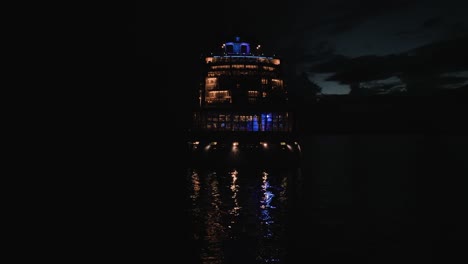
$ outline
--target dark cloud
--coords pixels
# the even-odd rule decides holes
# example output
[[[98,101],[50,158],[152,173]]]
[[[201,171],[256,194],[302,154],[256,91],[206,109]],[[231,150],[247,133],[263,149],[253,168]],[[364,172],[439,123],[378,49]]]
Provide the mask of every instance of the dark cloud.
[[[337,34],[345,32],[350,30],[357,26],[363,22],[376,17],[410,7],[414,4],[410,1],[389,1],[385,2],[377,1],[357,1],[357,3],[350,2],[350,7],[344,11],[341,11],[345,12],[334,20],[328,21],[330,23],[334,25],[329,33],[332,34]]]
[[[367,82],[377,80],[387,79],[393,76],[397,76],[401,75],[402,67],[406,62],[408,60],[406,56],[401,56],[392,55],[383,57],[375,56],[366,56],[349,59],[343,58],[336,59],[331,63],[327,63],[324,68],[320,66],[318,67],[312,67],[311,71],[321,71],[336,72],[328,78],[328,81],[334,81],[352,86],[363,82]],[[333,69],[333,63],[337,66],[335,71]]]
[[[468,49],[468,36],[465,37],[443,41],[423,46],[401,54],[384,56],[365,56],[354,58],[349,58],[342,56],[338,56],[326,62],[309,67],[309,71],[318,73],[331,72],[335,73],[329,77],[328,80],[350,85],[377,80],[387,79],[393,76],[397,76],[405,82],[409,91],[414,93],[429,92],[440,88],[447,84],[462,83],[467,79],[464,77],[459,77],[443,76],[443,73],[464,71],[468,71]]]
[[[333,0],[329,1],[315,2],[310,1],[299,7],[298,13],[300,17],[297,21],[302,30],[314,30],[318,28],[327,27],[329,28],[328,33],[340,33],[351,29],[360,23],[373,17],[407,8],[415,5],[419,1],[408,1],[400,0],[380,2],[382,1],[364,0],[347,1],[337,0]]]
[[[311,49],[314,52],[310,54],[301,55],[301,57],[296,61],[301,62],[312,62],[315,64],[319,63],[325,60],[329,60],[332,58],[334,58],[336,53],[335,48],[332,44],[332,43],[326,41],[322,41],[320,42],[314,43]]]
[[[436,30],[440,30],[447,31],[447,26],[445,23],[444,19],[440,16],[436,17],[433,17],[426,20],[422,22],[421,26],[411,29],[406,29],[397,33],[397,35],[401,37],[402,39],[421,38],[425,37],[428,33],[429,32]]]
[[[322,52],[317,47],[316,42],[328,42],[330,46],[334,47],[336,54],[354,57],[366,55],[374,55],[395,54],[453,36],[460,37],[466,29],[468,18],[462,11],[468,9],[468,2],[452,0],[440,1],[424,1],[420,0],[383,2],[379,1],[346,1],[331,0],[318,4],[314,3],[304,4],[298,13],[296,34],[302,34],[303,38],[296,38],[305,43],[297,43],[294,49],[302,49],[304,54],[311,55]]]
[[[440,32],[440,39],[460,38],[468,32],[468,22],[466,21],[455,20],[450,22],[445,19],[441,17],[433,17],[423,22],[421,26],[417,28],[413,29],[405,30],[398,32],[397,35],[404,39],[426,38],[429,35],[434,32]]]
[[[464,77],[448,76],[442,76],[440,79],[440,83],[438,84],[442,86],[447,85],[456,85],[462,83],[464,83],[468,81],[468,77]]]
[[[432,29],[436,27],[439,27],[443,25],[443,21],[444,21],[442,17],[438,16],[439,17],[434,17],[429,19],[425,21],[424,22],[422,26],[425,29]]]
[[[448,38],[458,38],[463,36],[467,34],[468,30],[468,22],[464,21],[457,21],[447,26],[446,31],[445,37]]]

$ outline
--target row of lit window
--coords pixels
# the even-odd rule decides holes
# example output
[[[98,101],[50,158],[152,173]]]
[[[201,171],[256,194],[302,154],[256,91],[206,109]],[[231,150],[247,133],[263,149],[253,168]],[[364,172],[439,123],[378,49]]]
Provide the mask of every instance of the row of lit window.
[[[230,67],[230,65],[218,65],[217,66],[213,66],[210,68],[215,70],[218,69],[229,69]]]
[[[205,90],[211,92],[213,89],[218,88],[220,88],[215,84],[209,84],[205,85]],[[258,96],[258,91],[248,91],[249,96]],[[282,88],[282,85],[275,85],[273,84],[271,88],[273,89],[278,88]],[[267,86],[262,86],[263,89],[267,89],[269,87]],[[266,97],[266,92],[263,92],[263,97]]]
[[[263,57],[245,56],[227,56],[223,57],[208,57],[205,59],[206,63],[211,63],[232,62],[236,62],[265,63],[276,65],[280,65],[280,59],[276,59]]]
[[[249,98],[250,97],[257,97],[259,93],[258,91],[248,91]]]
[[[240,113],[220,112],[208,112],[204,113],[196,112],[195,111],[194,116],[199,116],[214,117],[212,118],[219,117],[219,118],[232,116],[235,117],[240,117],[240,116],[253,118],[254,116],[258,117],[264,115],[269,118],[270,117],[289,117],[290,113],[288,112],[274,112],[272,113],[270,112],[266,114],[264,113]]]
[[[231,103],[230,97],[227,97],[223,98],[208,98],[206,99],[206,103],[210,104],[227,103]]]
[[[278,86],[282,86],[283,84],[283,80],[279,79],[272,79],[271,81],[273,85]]]
[[[246,116],[239,116],[237,119],[231,120],[229,116],[228,115],[225,119],[225,120],[213,118],[208,118],[207,117],[206,122],[211,123],[218,123],[216,122],[222,123],[226,122],[239,123],[261,123],[265,121],[265,119],[255,118],[250,117]],[[268,123],[281,123],[286,122],[286,119],[285,119],[281,117],[281,118],[268,119]]]
[[[232,120],[231,121],[229,117],[226,117],[226,120],[210,120],[210,118],[209,117],[206,121],[200,120],[203,124],[205,122],[208,124],[215,124],[219,123],[228,124],[252,124],[250,125],[257,124],[271,125],[278,124],[286,124],[287,120],[282,118],[274,119],[264,119],[266,118],[260,119],[254,119],[250,118],[249,120],[247,116],[242,117],[241,119],[241,115],[238,120]]]
[[[210,68],[214,70],[221,69],[227,69],[231,68],[238,69],[258,69],[258,65],[248,65],[238,64],[234,64],[232,65],[219,65],[213,66]]]
[[[224,91],[209,91],[206,96],[205,101],[214,103],[215,102],[219,102],[219,100],[215,101],[212,101],[218,99],[223,99],[222,102],[231,102],[231,95],[229,91],[222,90]],[[257,91],[248,91],[248,101],[252,103],[257,101],[257,99],[259,96],[259,92]],[[262,92],[262,97],[265,98],[267,97],[267,92]]]
[[[231,69],[229,68],[236,69],[258,69],[258,66],[256,65],[246,65],[238,64],[235,64],[231,65],[222,65],[212,66],[211,68],[212,70],[227,69]],[[262,69],[268,71],[274,71],[275,69],[275,67],[267,66],[262,66]]]
[[[217,82],[217,78],[206,78],[206,84],[215,84]]]
[[[203,128],[208,130],[223,131],[260,131],[258,132],[265,131],[290,131],[290,128],[286,125],[288,124],[276,124],[262,125],[258,125],[256,126],[251,123],[207,123]]]
[[[264,71],[260,72],[256,71],[243,71],[238,70],[234,71],[211,71],[207,73],[207,77],[229,76],[247,75],[254,76],[260,76],[277,77],[278,75],[278,73],[274,71]]]
[[[207,92],[207,96],[211,96],[211,97],[216,95],[217,96],[230,96],[230,91],[228,90],[211,90]],[[248,92],[248,96],[251,97],[258,97],[260,93],[259,91],[255,90],[249,90]],[[262,96],[266,98],[267,92],[262,92]]]
[[[208,95],[205,99],[205,102],[209,104],[216,103],[232,103],[231,96],[223,94],[213,94],[209,96]]]
[[[196,146],[200,145],[200,141],[195,141],[193,142],[187,142],[190,144],[194,146]],[[217,146],[218,144],[218,142],[217,141],[213,141],[208,143],[209,146]],[[233,143],[232,141],[232,146],[235,147],[241,146],[240,145],[240,143],[236,141],[234,141]],[[259,144],[263,146],[268,146],[269,144],[269,143],[264,141],[260,141]],[[285,146],[290,145],[282,140],[279,144],[281,146]],[[294,142],[294,145],[298,145],[298,143],[296,142]],[[252,143],[247,143],[247,145],[252,145]]]
[[[218,122],[218,121],[222,122],[226,121],[228,122],[232,120],[235,122],[241,121],[242,122],[250,122],[255,121],[262,120],[262,116],[260,115],[232,115],[232,116],[228,114],[210,114],[206,116],[206,120],[209,121]],[[270,116],[263,116],[263,119],[276,122],[276,121],[280,122],[287,119],[284,119],[288,117],[289,116],[282,114],[274,114]]]
[[[219,103],[226,104],[231,104],[232,102],[231,97],[223,97],[221,98],[207,98],[205,99],[205,103],[210,104],[221,104]],[[259,102],[259,98],[257,97],[250,97],[247,99],[247,103],[252,104],[254,104]]]
[[[223,94],[230,95],[230,90],[223,90],[217,89],[219,90],[215,90],[213,89],[217,87],[215,86],[207,85],[205,88],[205,89],[207,95],[205,96],[210,96],[210,94],[214,94],[221,95]],[[264,98],[267,97],[268,93],[265,91],[261,92],[257,90],[252,90],[248,91],[248,96],[251,97],[259,97],[260,95]],[[278,88],[282,88],[280,87],[272,87],[272,89]]]
[[[211,91],[210,90],[209,95],[220,96],[229,96],[230,94],[231,93],[227,90],[219,90],[217,91]]]
[[[215,77],[207,77],[205,80],[206,85],[215,85],[217,82],[217,78]],[[283,84],[283,80],[279,79],[271,79],[271,83],[275,85],[276,86],[282,86]],[[270,79],[264,78],[262,78],[261,81],[262,84],[268,84],[269,80]]]

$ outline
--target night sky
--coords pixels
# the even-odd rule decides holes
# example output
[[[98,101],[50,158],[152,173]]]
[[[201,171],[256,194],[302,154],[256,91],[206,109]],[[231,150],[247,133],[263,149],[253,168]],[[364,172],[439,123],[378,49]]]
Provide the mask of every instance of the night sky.
[[[279,55],[292,72],[298,73],[305,72],[313,82],[321,87],[323,94],[346,94],[350,92],[350,85],[357,82],[363,88],[380,93],[407,92],[417,94],[425,94],[440,89],[453,89],[468,85],[468,68],[466,51],[468,31],[468,2],[461,0],[439,0],[435,1],[413,0],[377,1],[361,0],[294,1],[208,1],[170,4],[164,7],[157,4],[137,4],[136,23],[129,27],[136,35],[136,51],[138,56],[149,58],[154,62],[158,61],[161,45],[170,50],[178,60],[183,58],[189,67],[196,67],[198,55],[218,50],[221,43],[232,40],[237,36],[246,41],[264,46],[265,53]],[[176,53],[184,52],[184,57]]]

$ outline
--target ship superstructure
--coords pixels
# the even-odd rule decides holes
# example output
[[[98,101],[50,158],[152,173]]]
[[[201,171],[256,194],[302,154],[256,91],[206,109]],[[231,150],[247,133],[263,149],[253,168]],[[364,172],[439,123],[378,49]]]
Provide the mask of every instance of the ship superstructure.
[[[294,138],[294,112],[288,102],[287,91],[283,76],[281,59],[275,56],[264,56],[261,45],[253,45],[236,38],[235,41],[226,42],[221,45],[222,52],[218,54],[212,54],[203,57],[202,81],[199,88],[197,106],[193,111],[190,143],[196,148],[200,145],[207,145],[216,148],[236,146],[254,148],[269,146],[270,147],[277,146],[282,149],[293,149],[297,143]]]

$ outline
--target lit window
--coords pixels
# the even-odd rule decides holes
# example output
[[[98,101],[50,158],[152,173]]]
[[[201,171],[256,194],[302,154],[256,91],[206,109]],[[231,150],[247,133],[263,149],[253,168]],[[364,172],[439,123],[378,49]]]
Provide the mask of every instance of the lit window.
[[[280,60],[278,59],[273,59],[272,62],[274,65],[279,65],[280,64]]]

